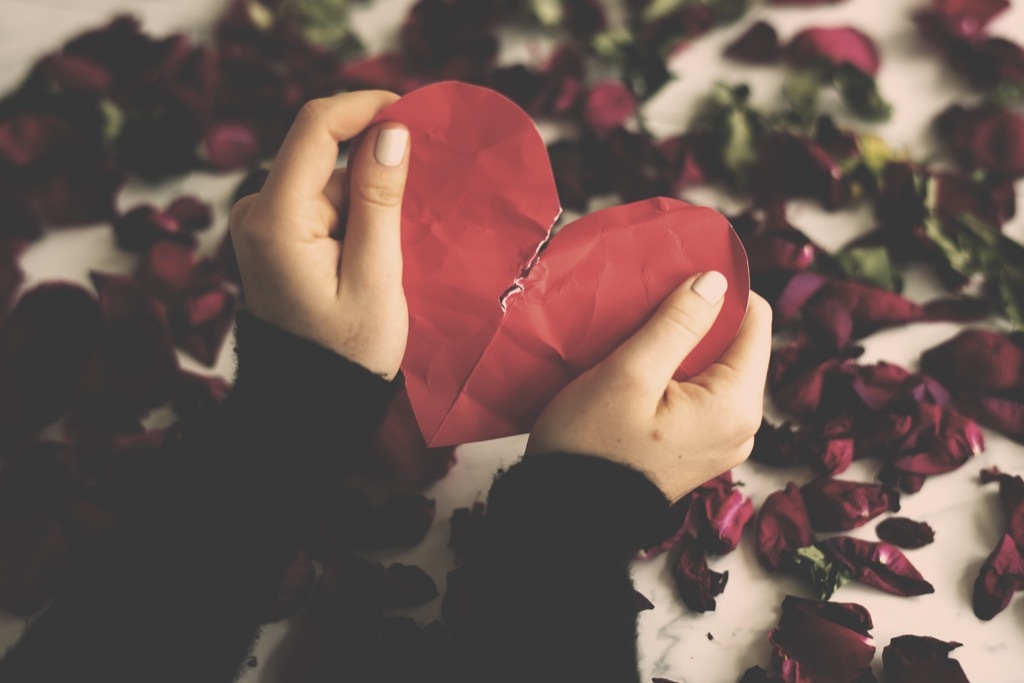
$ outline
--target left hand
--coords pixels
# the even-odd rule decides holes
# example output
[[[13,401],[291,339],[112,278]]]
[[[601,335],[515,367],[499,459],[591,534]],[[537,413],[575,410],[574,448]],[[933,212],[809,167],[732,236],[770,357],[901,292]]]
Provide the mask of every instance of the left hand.
[[[245,306],[254,316],[328,348],[390,380],[396,376],[407,345],[408,311],[402,284],[401,205],[409,163],[409,133],[401,124],[385,123],[366,129],[375,116],[399,97],[385,91],[360,91],[308,102],[299,113],[278,154],[265,185],[259,193],[239,200],[231,212],[230,229],[242,279]],[[351,169],[336,169],[339,143],[366,131],[361,143],[351,151]]]

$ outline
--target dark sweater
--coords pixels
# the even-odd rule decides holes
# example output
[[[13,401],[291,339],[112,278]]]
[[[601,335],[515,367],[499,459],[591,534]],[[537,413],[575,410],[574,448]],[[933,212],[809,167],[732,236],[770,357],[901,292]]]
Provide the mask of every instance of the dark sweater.
[[[133,514],[123,516],[115,532],[75,568],[72,579],[0,664],[3,683],[76,681],[117,683],[232,681],[250,650],[287,568],[316,512],[316,501],[330,495],[346,472],[346,461],[366,452],[373,433],[398,386],[324,348],[242,313],[237,328],[238,373],[233,391],[218,412],[186,426],[161,454],[141,468]],[[668,501],[650,481],[636,471],[591,456],[562,454],[525,459],[497,479],[491,490],[482,541],[460,570],[473,595],[446,642],[445,676],[478,681],[636,681],[636,602],[627,565],[637,549],[647,541]],[[370,660],[341,681],[378,680]],[[423,679],[441,675],[423,671]]]

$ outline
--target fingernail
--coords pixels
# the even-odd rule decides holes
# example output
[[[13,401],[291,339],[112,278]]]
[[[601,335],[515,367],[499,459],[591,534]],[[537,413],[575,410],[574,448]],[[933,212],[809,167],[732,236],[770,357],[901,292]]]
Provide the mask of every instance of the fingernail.
[[[404,159],[409,138],[409,131],[404,128],[385,128],[378,133],[375,149],[375,157],[379,164],[390,167],[398,166]]]
[[[694,292],[700,296],[710,305],[715,305],[723,298],[728,286],[728,282],[722,273],[715,271],[708,271],[699,276],[694,282],[691,287]]]

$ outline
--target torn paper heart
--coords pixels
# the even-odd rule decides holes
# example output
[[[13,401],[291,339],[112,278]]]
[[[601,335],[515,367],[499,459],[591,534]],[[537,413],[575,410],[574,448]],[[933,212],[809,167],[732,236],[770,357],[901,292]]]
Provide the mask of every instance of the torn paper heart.
[[[689,275],[713,269],[725,274],[730,284],[721,313],[710,333],[683,362],[675,377],[685,380],[714,361],[735,336],[746,309],[750,282],[744,250],[725,218],[713,210],[662,197],[603,210],[569,224],[547,239],[560,210],[546,149],[530,118],[514,103],[491,90],[449,81],[413,91],[381,113],[377,120],[401,122],[411,130],[411,161],[403,205],[404,284],[410,315],[409,342],[402,366],[415,417],[430,447],[483,440],[527,432],[546,403],[573,378],[601,360],[646,321],[664,298]]]

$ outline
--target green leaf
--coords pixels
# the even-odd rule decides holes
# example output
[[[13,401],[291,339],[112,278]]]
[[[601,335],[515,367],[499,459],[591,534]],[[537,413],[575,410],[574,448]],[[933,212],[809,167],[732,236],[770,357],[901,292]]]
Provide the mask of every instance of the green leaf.
[[[780,115],[782,125],[786,127],[794,126],[801,132],[808,132],[818,116],[818,98],[823,76],[822,72],[815,68],[808,68],[795,72],[785,83],[782,91],[783,109]]]
[[[880,121],[888,119],[892,112],[892,107],[879,93],[874,77],[848,64],[844,64],[836,72],[833,78],[833,83],[846,104],[858,115],[870,120]]]
[[[280,16],[294,23],[307,41],[313,44],[339,52],[351,54],[358,50],[359,42],[351,30],[348,12],[348,0],[282,0],[280,7]]]
[[[530,0],[530,8],[533,14],[540,24],[546,27],[555,27],[560,25],[564,16],[562,0]]]
[[[990,91],[989,96],[990,101],[994,104],[1001,107],[1006,107],[1024,104],[1024,84],[1007,82],[1000,82]]]
[[[899,273],[893,266],[888,249],[882,246],[848,248],[834,255],[834,260],[846,277],[864,282],[894,292],[899,292],[902,288],[902,282]]]
[[[99,101],[100,110],[104,123],[102,137],[104,145],[108,150],[114,148],[124,127],[126,117],[124,112],[119,105],[109,98],[105,98]]]
[[[797,573],[810,582],[815,595],[818,599],[827,600],[841,587],[853,578],[851,573],[844,568],[833,565],[817,547],[813,545],[797,549],[791,557]]]

